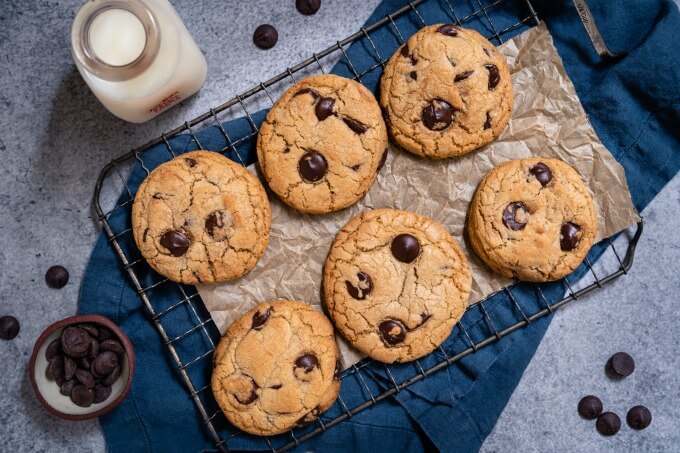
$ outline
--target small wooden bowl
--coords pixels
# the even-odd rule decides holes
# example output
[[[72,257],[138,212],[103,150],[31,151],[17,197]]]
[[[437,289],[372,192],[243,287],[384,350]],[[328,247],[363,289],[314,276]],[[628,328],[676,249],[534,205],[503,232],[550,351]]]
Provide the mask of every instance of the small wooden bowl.
[[[94,418],[109,412],[119,405],[126,398],[131,386],[134,372],[135,360],[134,350],[130,341],[120,328],[107,318],[97,315],[78,315],[58,321],[51,325],[40,335],[33,349],[29,364],[29,375],[34,392],[41,405],[50,413],[63,419],[80,421]],[[61,394],[60,388],[55,381],[47,377],[46,372],[48,364],[45,354],[47,347],[54,339],[58,338],[66,327],[86,323],[98,325],[109,328],[115,335],[125,350],[125,356],[121,364],[121,373],[119,379],[113,384],[111,395],[104,401],[86,408],[78,406],[72,402],[70,398]]]

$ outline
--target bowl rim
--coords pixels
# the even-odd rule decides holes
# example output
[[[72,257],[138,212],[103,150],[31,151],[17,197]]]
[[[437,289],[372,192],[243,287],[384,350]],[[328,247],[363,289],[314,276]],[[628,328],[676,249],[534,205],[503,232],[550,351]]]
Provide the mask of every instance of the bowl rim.
[[[68,420],[81,421],[88,420],[105,414],[109,412],[119,405],[125,398],[130,390],[135,369],[135,355],[133,346],[129,339],[121,329],[113,322],[104,316],[93,314],[83,314],[65,318],[50,325],[44,330],[35,342],[29,363],[29,376],[33,390],[39,402],[47,412],[60,418]],[[56,409],[47,402],[38,388],[35,376],[35,365],[39,351],[49,335],[60,329],[75,324],[82,324],[89,323],[99,324],[112,330],[122,344],[128,359],[129,372],[127,381],[123,390],[117,398],[103,408],[93,412],[82,414],[67,414]]]

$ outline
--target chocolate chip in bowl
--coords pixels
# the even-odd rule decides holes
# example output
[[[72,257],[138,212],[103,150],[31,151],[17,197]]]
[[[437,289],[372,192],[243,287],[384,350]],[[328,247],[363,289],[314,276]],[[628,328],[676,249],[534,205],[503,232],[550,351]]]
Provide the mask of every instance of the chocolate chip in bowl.
[[[99,315],[79,315],[56,322],[47,328],[40,336],[35,344],[29,364],[29,374],[34,391],[40,403],[48,412],[61,418],[72,420],[85,420],[105,414],[120,404],[126,396],[131,386],[135,359],[133,347],[126,335],[111,321]]]

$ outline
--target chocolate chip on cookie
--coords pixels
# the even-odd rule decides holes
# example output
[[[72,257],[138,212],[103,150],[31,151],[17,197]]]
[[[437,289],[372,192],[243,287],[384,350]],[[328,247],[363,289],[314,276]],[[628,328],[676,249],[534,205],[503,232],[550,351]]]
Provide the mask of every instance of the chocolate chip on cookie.
[[[307,78],[294,85],[278,100],[268,114],[258,136],[257,147],[258,159],[262,172],[270,187],[285,203],[299,211],[318,214],[328,213],[350,206],[364,196],[376,179],[384,151],[388,146],[387,132],[379,105],[369,90],[359,83],[342,77],[324,74]]]
[[[214,366],[211,383],[212,391],[221,409],[232,424],[247,432],[258,435],[274,435],[313,421],[333,404],[339,392],[340,383],[336,376],[339,357],[339,350],[334,338],[333,327],[324,315],[303,302],[293,301],[273,301],[258,305],[238,318],[228,329],[214,353]]]
[[[177,157],[153,170],[138,189],[132,209],[132,224],[135,241],[143,256],[154,270],[174,281],[190,284],[222,282],[242,276],[253,268],[267,247],[271,222],[271,212],[266,193],[258,179],[246,169],[218,153],[207,151],[194,151]]]
[[[462,250],[442,225],[429,218],[413,213],[391,209],[376,209],[362,214],[349,221],[336,236],[324,266],[324,297],[328,311],[343,336],[362,353],[388,363],[414,360],[431,352],[444,341],[466,308],[471,288],[471,273]]]

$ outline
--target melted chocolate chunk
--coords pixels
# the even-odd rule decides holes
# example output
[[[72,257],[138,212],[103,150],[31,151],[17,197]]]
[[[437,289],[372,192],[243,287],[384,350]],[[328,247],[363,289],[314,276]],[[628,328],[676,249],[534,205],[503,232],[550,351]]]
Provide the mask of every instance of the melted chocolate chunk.
[[[474,73],[474,70],[468,70],[470,71],[465,71],[460,73],[455,76],[454,81],[455,82],[459,82],[468,78]]]
[[[409,75],[410,76],[412,80],[416,81],[417,79],[417,72],[415,71],[411,71]]]
[[[497,66],[493,64],[485,64],[484,66],[489,72],[488,89],[491,90],[497,86],[500,81],[500,75]]]
[[[579,415],[584,418],[590,420],[596,419],[603,411],[603,406],[601,400],[595,396],[589,395],[581,399],[578,405],[578,411]]]
[[[256,46],[264,50],[272,48],[276,44],[278,40],[278,33],[276,29],[271,25],[267,24],[263,24],[257,27],[253,35],[253,41]]]
[[[404,44],[400,52],[403,57],[408,57],[409,55],[409,49],[407,44]]]
[[[567,222],[562,225],[560,231],[560,244],[561,250],[566,251],[570,251],[576,248],[578,245],[582,236],[581,229],[579,226],[571,222]]]
[[[398,260],[405,263],[411,263],[417,258],[420,252],[420,245],[418,239],[409,234],[400,234],[393,239],[391,243],[391,251],[394,257]]]
[[[186,235],[179,231],[171,230],[164,233],[160,240],[160,244],[170,252],[173,256],[178,257],[183,256],[189,248],[191,244],[191,240]]]
[[[339,380],[341,371],[341,364],[339,359],[337,359],[334,371],[334,378],[335,380]]]
[[[359,135],[364,133],[368,130],[368,126],[354,119],[345,117],[346,118],[343,118],[344,123],[353,131]]]
[[[421,321],[417,327],[419,327],[425,324],[432,316],[431,314],[424,312],[425,313],[421,313]],[[414,330],[413,328],[412,330]]]
[[[544,188],[552,179],[552,173],[550,169],[545,163],[539,162],[529,170],[530,173],[536,177],[536,178],[541,184]]]
[[[621,426],[621,421],[618,415],[612,412],[605,412],[598,417],[596,423],[596,428],[599,433],[606,436],[610,436],[616,434],[619,430]]]
[[[268,320],[273,310],[270,306],[264,313],[257,312],[253,315],[251,328],[255,330],[261,330],[264,325]]]
[[[323,121],[327,118],[333,114],[333,107],[336,99],[325,97],[321,97],[315,107],[315,113],[319,121]]]
[[[252,403],[258,399],[259,398],[256,391],[259,387],[257,385],[251,377],[251,382],[252,388],[250,393],[247,398],[243,399],[240,398],[238,394],[234,394],[234,396],[238,402],[244,405],[247,405]]]
[[[490,129],[492,126],[490,112],[487,112],[486,115],[486,120],[484,124],[484,130]]]
[[[318,91],[317,93],[314,89],[307,87],[303,88],[297,92],[294,96],[294,97],[305,94],[309,94],[316,100],[319,96]]]
[[[515,231],[524,229],[530,215],[528,209],[524,203],[520,201],[509,203],[503,211],[502,220],[505,226]]]
[[[295,425],[297,427],[303,427],[308,425],[317,419],[320,409],[317,405],[314,409],[298,420]]]
[[[440,131],[445,129],[451,124],[452,120],[453,108],[448,102],[440,99],[435,99],[428,104],[423,110],[421,115],[423,122],[428,129],[435,131]]]
[[[382,322],[379,326],[379,331],[382,338],[385,343],[389,346],[393,346],[403,342],[406,336],[406,328],[401,322],[396,320],[389,319]]]
[[[208,233],[211,237],[215,237],[215,229],[222,229],[225,225],[224,221],[225,219],[225,215],[223,211],[218,210],[211,213],[206,219],[205,224],[205,228]]]
[[[360,168],[362,164],[357,164],[350,167],[350,168],[355,171],[359,170],[359,168]]]
[[[272,389],[278,390],[278,389],[282,388],[283,385],[281,384],[276,384],[269,387]]]
[[[284,154],[286,154],[290,152],[290,148],[288,147],[286,147],[283,151]]]
[[[325,158],[319,153],[315,151],[311,151],[303,155],[298,164],[299,173],[303,179],[309,182],[315,182],[321,180],[325,175],[327,171],[327,163]]]
[[[195,159],[191,158],[184,158],[185,161],[189,167],[193,167],[197,165],[197,161]]]
[[[320,8],[321,0],[296,0],[296,8],[301,14],[306,15],[314,15]]]
[[[346,284],[347,290],[351,297],[358,300],[364,300],[371,292],[373,287],[373,283],[371,277],[367,274],[363,272],[358,272],[357,275],[358,280],[358,284],[356,287],[348,280],[346,280]]]
[[[638,406],[635,406],[628,411],[626,419],[629,426],[634,429],[641,430],[647,428],[651,423],[652,419],[652,415],[648,408],[639,404]]]
[[[299,368],[304,369],[305,373],[309,373],[315,369],[313,368],[319,368],[319,362],[316,356],[312,353],[308,353],[300,356],[295,360],[295,364],[294,368]]]
[[[447,24],[440,26],[436,31],[444,35],[454,37],[458,35],[458,31],[460,30],[460,26],[453,24]]]

